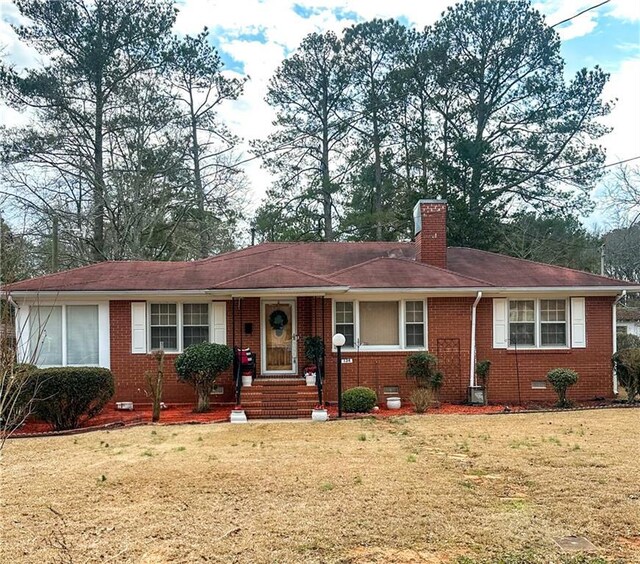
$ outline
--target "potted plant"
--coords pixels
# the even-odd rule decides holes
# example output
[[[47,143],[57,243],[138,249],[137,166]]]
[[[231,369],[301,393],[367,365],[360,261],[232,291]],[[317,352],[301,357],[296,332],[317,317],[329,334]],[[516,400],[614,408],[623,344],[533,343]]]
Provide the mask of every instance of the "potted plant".
[[[488,403],[488,381],[491,365],[491,361],[487,360],[483,360],[476,363],[475,370],[476,375],[479,386],[470,387],[469,394],[469,403],[487,405]]]
[[[323,364],[324,354],[325,352],[324,343],[321,336],[310,336],[305,338],[304,343],[304,353],[306,358],[310,363],[304,370],[306,381],[308,386],[313,386],[317,385],[317,377],[321,377],[321,368]]]
[[[328,421],[328,412],[324,405],[318,404],[312,411],[312,421]]]
[[[315,365],[307,365],[304,369],[304,373],[306,381],[307,386],[316,386],[317,369]]]
[[[247,371],[243,372],[241,377],[242,379],[242,386],[245,387],[251,387],[253,379],[253,376],[251,371]]]
[[[407,365],[405,374],[408,379],[414,380],[418,388],[425,388],[431,391],[434,398],[433,403],[438,405],[438,392],[442,386],[444,377],[443,373],[437,370],[438,362],[438,358],[433,354],[426,352],[418,352],[407,357]]]

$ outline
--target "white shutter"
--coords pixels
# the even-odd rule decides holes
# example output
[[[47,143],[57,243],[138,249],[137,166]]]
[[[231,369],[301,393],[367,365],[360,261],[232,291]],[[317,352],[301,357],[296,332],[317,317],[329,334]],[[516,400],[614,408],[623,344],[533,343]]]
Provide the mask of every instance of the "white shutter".
[[[571,344],[572,348],[586,348],[586,323],[585,298],[571,298]]]
[[[146,353],[147,345],[147,334],[146,311],[146,302],[131,302],[131,331],[132,347],[131,352],[134,354],[142,354]]]
[[[493,298],[493,348],[507,348],[508,342],[507,303],[507,299],[503,298]]]
[[[212,342],[220,344],[227,344],[226,323],[226,302],[212,302]]]

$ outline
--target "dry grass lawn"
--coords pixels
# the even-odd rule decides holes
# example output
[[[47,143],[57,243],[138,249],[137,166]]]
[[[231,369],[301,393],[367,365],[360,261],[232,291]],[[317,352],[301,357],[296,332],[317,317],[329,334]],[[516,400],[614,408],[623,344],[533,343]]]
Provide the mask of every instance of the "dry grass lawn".
[[[0,562],[449,562],[640,562],[640,410],[632,409],[526,415],[403,417],[381,421],[369,419],[327,423],[277,422],[243,425],[149,426],[63,437],[9,441],[2,455],[0,497]],[[562,556],[552,539],[570,535],[586,536],[599,550],[587,558]]]

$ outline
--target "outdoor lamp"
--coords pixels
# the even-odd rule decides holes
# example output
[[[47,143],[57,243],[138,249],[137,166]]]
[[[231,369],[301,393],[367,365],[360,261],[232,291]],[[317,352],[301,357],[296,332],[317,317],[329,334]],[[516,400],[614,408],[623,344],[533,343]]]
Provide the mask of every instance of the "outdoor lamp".
[[[342,416],[342,389],[341,348],[345,345],[346,339],[344,335],[340,333],[337,333],[333,335],[332,341],[337,350],[337,375],[338,397],[338,417],[341,418]]]

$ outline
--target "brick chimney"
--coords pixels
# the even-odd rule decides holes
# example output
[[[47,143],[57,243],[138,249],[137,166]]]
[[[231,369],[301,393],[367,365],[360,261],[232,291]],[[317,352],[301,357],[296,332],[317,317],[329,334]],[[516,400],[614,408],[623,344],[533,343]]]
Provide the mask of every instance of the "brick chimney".
[[[416,261],[445,269],[447,268],[447,251],[446,226],[447,204],[446,200],[433,199],[423,199],[418,201],[413,211],[416,252]]]

